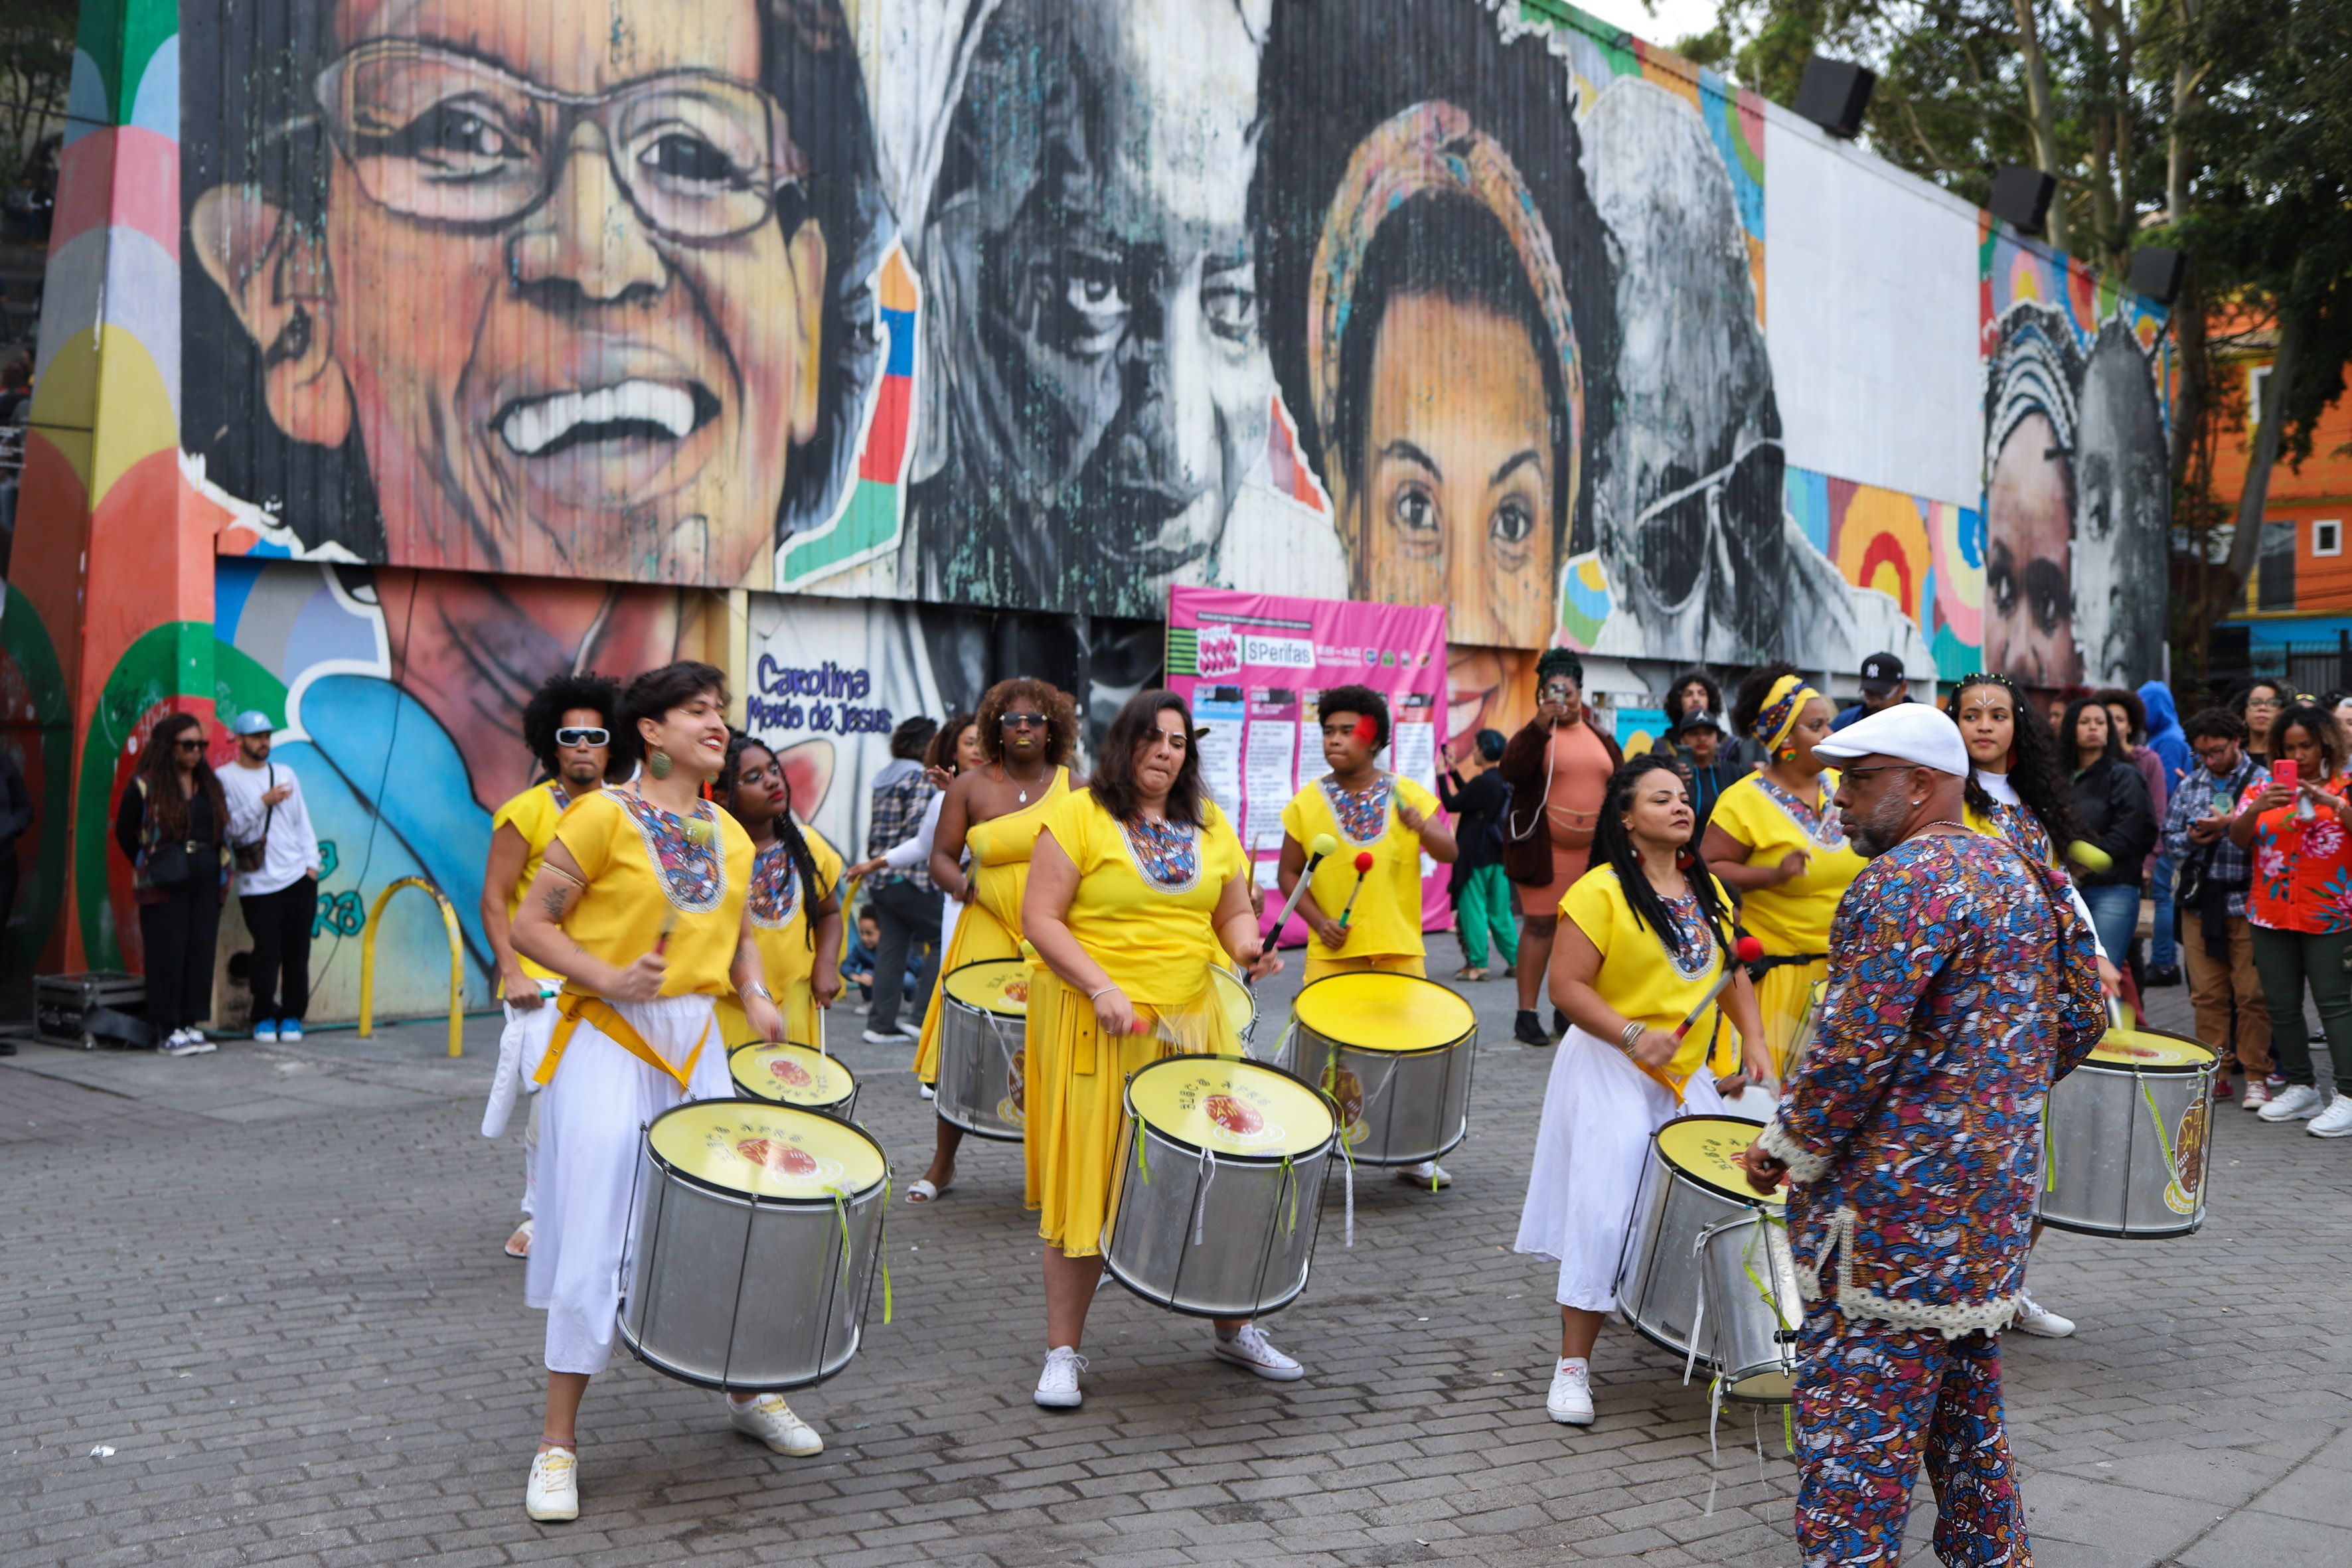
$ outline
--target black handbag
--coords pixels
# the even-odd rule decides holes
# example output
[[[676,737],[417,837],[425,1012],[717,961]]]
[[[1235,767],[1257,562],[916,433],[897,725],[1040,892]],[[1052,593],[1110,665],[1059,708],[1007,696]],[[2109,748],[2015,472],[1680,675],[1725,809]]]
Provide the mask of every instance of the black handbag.
[[[266,862],[268,835],[274,819],[275,805],[273,802],[265,812],[265,820],[260,835],[250,842],[232,842],[231,849],[234,865],[238,871],[250,873],[260,870]],[[275,788],[274,763],[268,764],[268,788]]]
[[[149,850],[145,864],[146,880],[150,886],[161,890],[173,890],[188,886],[197,879],[194,851],[205,847],[204,841],[157,841]],[[147,811],[152,813],[154,805],[144,779],[137,782]]]

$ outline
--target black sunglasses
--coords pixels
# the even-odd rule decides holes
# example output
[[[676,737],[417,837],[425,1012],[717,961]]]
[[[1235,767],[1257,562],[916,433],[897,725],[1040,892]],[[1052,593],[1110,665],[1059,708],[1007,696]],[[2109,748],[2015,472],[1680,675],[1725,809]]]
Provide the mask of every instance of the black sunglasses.
[[[205,751],[206,742],[198,738],[184,738],[175,742],[176,748],[182,751]]]
[[[1000,724],[1006,728],[1049,728],[1049,720],[1045,714],[1034,712],[1007,712],[1000,717]]]
[[[558,745],[567,747],[578,745],[598,746],[610,744],[610,732],[605,728],[591,726],[570,726],[558,729],[554,734]]]

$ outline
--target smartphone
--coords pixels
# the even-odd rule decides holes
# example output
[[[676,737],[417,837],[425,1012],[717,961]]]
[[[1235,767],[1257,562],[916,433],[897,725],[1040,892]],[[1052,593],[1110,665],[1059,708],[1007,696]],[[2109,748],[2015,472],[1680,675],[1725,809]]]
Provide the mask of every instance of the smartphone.
[[[2273,781],[2292,791],[2299,787],[2299,765],[2294,759],[2280,759],[2272,764],[2271,772]]]
[[[1551,681],[1543,686],[1541,696],[1545,702],[1563,706],[1569,699],[1569,684],[1563,681]]]

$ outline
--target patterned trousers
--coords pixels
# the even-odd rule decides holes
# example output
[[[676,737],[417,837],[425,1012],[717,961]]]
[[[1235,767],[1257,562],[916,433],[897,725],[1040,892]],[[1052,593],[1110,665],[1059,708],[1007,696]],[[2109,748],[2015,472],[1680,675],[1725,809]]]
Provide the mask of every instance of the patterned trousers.
[[[1998,1341],[1979,1331],[1948,1342],[1937,1331],[1902,1329],[1874,1320],[1850,1320],[1830,1301],[1812,1304],[1801,1331],[1795,1418],[1801,1480],[1796,1513],[1797,1537],[1806,1568],[1874,1564],[1890,1568],[1898,1561],[1922,1448],[1939,1509],[1932,1543],[1942,1563],[2031,1568],[2030,1543],[2003,1425]]]

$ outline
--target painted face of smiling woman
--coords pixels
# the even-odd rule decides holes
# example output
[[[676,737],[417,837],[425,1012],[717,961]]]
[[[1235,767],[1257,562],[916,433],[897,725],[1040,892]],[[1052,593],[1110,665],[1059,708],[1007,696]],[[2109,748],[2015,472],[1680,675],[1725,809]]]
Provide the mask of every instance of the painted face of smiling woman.
[[[365,448],[393,563],[523,573],[764,584],[791,452],[815,435],[827,241],[797,199],[803,164],[787,107],[759,84],[763,33],[751,0],[346,0],[335,12],[337,55],[316,85],[332,147],[322,244],[298,232],[258,194],[223,186],[202,196],[190,224],[198,254],[263,352],[270,416],[295,439],[335,446],[355,426]]]

